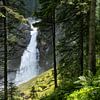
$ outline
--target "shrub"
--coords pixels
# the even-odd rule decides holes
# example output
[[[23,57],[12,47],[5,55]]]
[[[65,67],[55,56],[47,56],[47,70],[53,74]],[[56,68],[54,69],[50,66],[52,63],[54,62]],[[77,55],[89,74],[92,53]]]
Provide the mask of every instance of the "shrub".
[[[98,87],[93,87],[89,86],[87,87],[82,88],[79,90],[75,91],[71,94],[69,95],[65,95],[66,100],[99,100],[100,98],[100,88]]]

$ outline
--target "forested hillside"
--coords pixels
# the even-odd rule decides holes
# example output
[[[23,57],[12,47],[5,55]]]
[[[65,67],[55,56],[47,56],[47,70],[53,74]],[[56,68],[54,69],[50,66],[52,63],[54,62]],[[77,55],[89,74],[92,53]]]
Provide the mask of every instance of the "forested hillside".
[[[100,100],[100,0],[46,0],[33,0],[28,1],[20,0],[19,1],[15,0],[1,0],[0,3],[0,100]],[[24,79],[25,83],[19,84],[15,81],[17,76],[19,80],[24,74]],[[25,79],[30,79],[30,77],[34,77],[32,79],[26,82]],[[27,56],[24,56],[25,52]],[[25,61],[22,59],[24,57]],[[31,71],[33,72],[31,75]]]

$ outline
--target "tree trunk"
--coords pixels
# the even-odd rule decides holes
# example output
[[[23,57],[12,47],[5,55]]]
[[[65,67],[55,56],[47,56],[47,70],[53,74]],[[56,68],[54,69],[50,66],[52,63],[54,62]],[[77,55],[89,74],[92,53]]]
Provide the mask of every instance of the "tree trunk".
[[[80,48],[80,58],[79,56],[80,60],[80,75],[83,75],[83,28],[82,24],[83,26],[83,21],[81,21],[81,29],[82,27],[79,38],[80,46],[79,44]]]
[[[7,93],[8,95],[7,90],[7,31],[6,18],[6,12],[5,7],[3,11],[5,16],[4,19],[4,100],[8,100],[8,96]],[[3,0],[3,5],[6,6],[6,0]]]
[[[89,53],[88,66],[90,71],[95,75],[96,71],[96,61],[95,48],[95,28],[96,26],[95,21],[96,15],[95,17],[96,10],[95,12],[96,8],[96,0],[91,0],[90,11],[90,17],[89,30]]]
[[[80,75],[83,75],[83,26],[84,28],[83,19],[83,14],[81,13],[80,19],[81,17],[80,24],[80,29],[79,40],[80,44],[79,42],[80,50],[80,58],[79,56],[80,62]],[[83,3],[83,0],[81,0],[81,3]]]
[[[57,88],[57,74],[56,61],[56,55],[55,42],[55,9],[53,7],[52,16],[52,28],[53,40],[53,54],[54,66],[54,76],[55,88]]]

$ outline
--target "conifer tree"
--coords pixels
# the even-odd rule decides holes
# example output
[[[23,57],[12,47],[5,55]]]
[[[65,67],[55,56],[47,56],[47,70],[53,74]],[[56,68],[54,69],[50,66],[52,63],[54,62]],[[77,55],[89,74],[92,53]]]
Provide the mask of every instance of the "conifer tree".
[[[89,30],[89,52],[88,65],[90,71],[95,75],[96,71],[96,61],[95,48],[95,38],[96,28],[95,30],[96,26],[95,22],[96,16],[95,17],[96,11],[96,0],[91,0],[90,9],[90,17]]]
[[[7,24],[6,23],[7,19],[6,16],[7,18],[6,9],[4,7],[3,12],[5,16],[4,19],[4,100],[8,100],[7,86]],[[6,6],[6,0],[3,0],[3,5]]]

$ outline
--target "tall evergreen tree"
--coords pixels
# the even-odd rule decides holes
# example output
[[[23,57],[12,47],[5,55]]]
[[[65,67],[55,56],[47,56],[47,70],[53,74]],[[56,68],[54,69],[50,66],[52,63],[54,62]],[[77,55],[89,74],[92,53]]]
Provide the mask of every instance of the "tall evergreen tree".
[[[3,12],[5,16],[4,19],[4,100],[8,100],[7,86],[7,24],[6,23],[7,19],[6,16],[7,18],[6,9],[4,7]],[[3,0],[3,5],[6,6],[6,0]]]
[[[55,89],[57,86],[57,72],[56,59],[56,48],[55,37],[56,39],[55,35],[56,37],[55,32],[55,5],[52,10],[52,29],[53,41],[53,54],[54,66],[54,73],[55,85]]]
[[[95,23],[96,15],[95,17],[96,11],[96,0],[91,0],[90,11],[90,17],[89,30],[89,56],[88,60],[89,58],[88,62],[88,66],[90,71],[94,74],[96,73],[96,61],[95,48],[95,34],[96,30],[95,32],[96,24]]]
[[[55,89],[57,86],[57,75],[56,60],[56,56],[55,41],[55,12],[57,4],[61,1],[59,0],[47,0],[49,1],[40,0],[41,7],[39,12],[37,13],[37,17],[41,18],[42,20],[41,24],[47,27],[50,27],[52,30],[52,36],[53,40],[52,38],[53,42],[52,41],[53,45],[53,60],[54,66],[53,64],[54,70],[54,77]]]
[[[83,31],[84,33],[83,26],[84,28],[83,19],[83,13],[81,13],[80,20],[81,18],[80,25],[80,29],[79,40],[80,44],[79,42],[80,46],[80,58],[79,56],[80,62],[80,75],[83,75]],[[83,3],[83,0],[81,0],[81,3]]]

